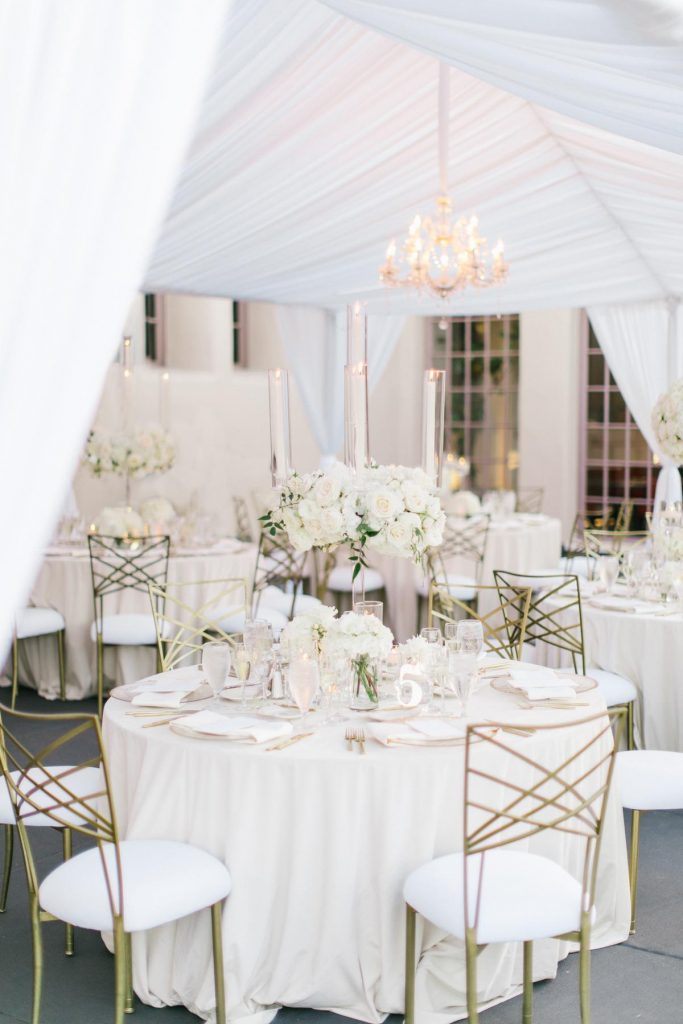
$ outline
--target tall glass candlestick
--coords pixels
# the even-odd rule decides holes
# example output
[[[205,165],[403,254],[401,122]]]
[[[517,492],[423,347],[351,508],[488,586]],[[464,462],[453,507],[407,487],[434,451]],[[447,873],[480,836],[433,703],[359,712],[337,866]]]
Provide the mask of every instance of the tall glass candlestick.
[[[162,428],[167,432],[170,428],[170,376],[167,371],[163,371],[160,376],[159,383],[159,422]]]
[[[425,371],[423,390],[422,429],[422,469],[437,486],[440,480],[444,441],[445,391],[445,371],[433,369]]]
[[[132,340],[130,336],[125,336],[122,343],[121,357],[122,373],[122,408],[123,428],[124,432],[128,433],[132,430],[133,404],[133,359]]]
[[[269,411],[270,417],[271,466],[272,483],[274,487],[281,487],[291,473],[291,442],[289,408],[288,371],[279,368],[268,370]]]
[[[361,362],[345,366],[345,464],[358,473],[368,465],[369,457],[368,391],[367,382],[367,363]]]
[[[364,303],[357,301],[347,307],[347,354],[346,365],[351,366],[360,363],[367,363],[367,324],[366,307]]]

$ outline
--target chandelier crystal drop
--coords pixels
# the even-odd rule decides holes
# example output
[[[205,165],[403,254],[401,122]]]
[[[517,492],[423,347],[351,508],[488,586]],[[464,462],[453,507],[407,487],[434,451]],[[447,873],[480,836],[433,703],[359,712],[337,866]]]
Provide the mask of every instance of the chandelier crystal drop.
[[[387,247],[385,261],[379,270],[380,282],[389,287],[408,287],[428,292],[444,300],[454,293],[469,287],[486,288],[502,283],[508,277],[508,266],[505,261],[503,243],[499,239],[490,250],[486,238],[480,235],[477,215],[452,220],[452,201],[448,193],[447,177],[448,155],[448,105],[449,67],[441,63],[439,71],[439,146],[440,194],[436,201],[435,215],[423,218],[418,214],[410,225],[408,234],[399,248],[393,238]]]

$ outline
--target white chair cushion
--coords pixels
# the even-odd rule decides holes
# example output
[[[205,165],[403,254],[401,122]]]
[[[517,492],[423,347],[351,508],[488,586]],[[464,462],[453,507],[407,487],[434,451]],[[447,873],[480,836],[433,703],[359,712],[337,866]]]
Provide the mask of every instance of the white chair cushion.
[[[353,568],[350,564],[336,566],[330,573],[328,584],[328,591],[350,593],[353,588],[352,578]],[[384,589],[385,584],[383,578],[377,570],[368,567],[365,571],[365,593]],[[355,587],[360,588],[360,577],[357,577]]]
[[[286,626],[289,621],[287,615],[276,609],[270,608],[262,604],[259,605],[256,617],[264,619],[272,624],[274,637],[277,638],[281,630]],[[243,632],[246,618],[244,611],[222,618],[214,616],[215,620],[226,633],[236,633]]]
[[[75,795],[84,798],[101,794],[103,789],[101,773],[99,769],[92,767],[74,769],[73,766],[50,766],[50,774],[60,776],[62,784],[53,782],[42,792],[31,792],[35,783],[46,778],[46,774],[40,768],[34,767],[25,775],[19,789],[41,806],[48,804],[53,805],[54,798],[64,799],[69,795],[62,790],[62,785]],[[21,804],[20,815],[26,826],[37,827],[59,827],[55,821],[47,815],[36,812],[29,804]],[[0,824],[15,824],[10,794],[5,780],[0,778]],[[82,824],[82,820],[78,815],[63,811],[60,816],[66,824]],[[15,780],[19,779],[21,773],[15,770],[11,775]],[[50,792],[54,793],[54,797],[50,797]]]
[[[558,935],[579,929],[581,909],[581,885],[569,873],[556,863],[544,857],[520,851],[503,848],[485,853],[482,893],[477,942],[486,943],[533,940]],[[407,878],[403,892],[405,901],[428,920],[446,932],[460,939],[465,938],[463,854],[458,853],[436,859],[420,867]],[[473,922],[478,887],[480,855],[471,856],[468,866],[469,914]]]
[[[106,615],[102,617],[102,638],[105,645],[135,646],[140,645],[156,645],[156,633],[153,614],[149,613],[121,613],[119,614]],[[92,622],[90,634],[93,642],[97,640],[97,630],[96,623]]]
[[[473,577],[454,573],[448,573],[445,580],[436,581],[442,585],[447,583],[450,595],[455,599],[466,602],[475,600],[477,594],[476,590],[477,582]],[[429,578],[423,578],[420,582],[417,589],[420,596],[428,599],[430,582]]]
[[[123,885],[124,929],[131,932],[146,930],[184,917],[224,899],[232,889],[229,871],[219,860],[202,850],[187,844],[162,840],[132,840],[120,842]],[[113,925],[111,909],[99,849],[92,848],[63,863],[51,872],[40,885],[39,898],[41,907],[61,920],[79,927],[97,930],[111,930]],[[114,844],[106,844],[104,850],[115,906],[118,911],[118,894]]]
[[[623,807],[639,810],[660,810],[683,809],[683,753],[678,752],[651,750],[620,751],[617,755],[616,772]]]
[[[19,640],[34,637],[51,634],[65,629],[65,620],[59,612],[52,608],[34,607],[26,607],[18,611],[16,615],[16,635]]]
[[[292,607],[292,595],[274,586],[265,587],[258,597],[258,615],[263,607],[282,613],[288,618]],[[316,609],[321,606],[321,603],[315,596],[297,593],[294,609],[294,615],[302,614]]]
[[[597,682],[600,691],[608,707],[612,707],[631,702],[637,699],[638,692],[634,684],[626,678],[617,674],[590,666],[586,674]]]

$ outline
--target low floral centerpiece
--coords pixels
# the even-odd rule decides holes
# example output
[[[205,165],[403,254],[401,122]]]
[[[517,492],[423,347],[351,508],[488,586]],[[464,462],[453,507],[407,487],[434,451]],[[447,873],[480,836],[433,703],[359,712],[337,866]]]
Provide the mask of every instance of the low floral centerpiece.
[[[102,509],[91,527],[91,532],[108,537],[112,537],[124,540],[130,540],[145,536],[145,525],[141,516],[132,508],[124,506],[111,506]]]
[[[175,444],[171,435],[159,426],[149,426],[129,433],[109,434],[98,431],[91,431],[86,442],[82,460],[92,474],[98,477],[107,474],[121,475],[135,479],[140,479],[153,474],[165,473],[171,469],[175,461],[176,453]]]

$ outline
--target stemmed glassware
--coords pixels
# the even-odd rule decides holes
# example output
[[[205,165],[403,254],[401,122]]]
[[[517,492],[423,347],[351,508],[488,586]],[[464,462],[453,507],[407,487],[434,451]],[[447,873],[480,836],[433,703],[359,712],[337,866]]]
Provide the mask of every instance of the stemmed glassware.
[[[611,594],[619,572],[619,558],[611,555],[600,556],[598,568],[600,581],[606,592]]]
[[[465,653],[473,654],[476,658],[482,653],[484,642],[483,631],[483,627],[480,621],[472,619],[464,619],[457,622],[456,633],[456,639],[460,642],[462,651]]]
[[[226,684],[231,664],[231,653],[229,644],[225,642],[212,641],[205,644],[202,648],[202,670],[213,692],[213,703],[218,704],[219,696]]]
[[[448,676],[460,701],[463,717],[467,717],[469,701],[477,673],[476,654],[461,650],[456,652],[449,652],[448,663]]]
[[[233,655],[235,671],[238,679],[242,684],[240,703],[241,708],[246,707],[246,684],[251,672],[251,655],[247,645],[243,642],[237,642],[234,647]]]
[[[292,697],[301,714],[301,722],[304,722],[317,693],[320,683],[320,674],[317,660],[305,656],[291,662],[289,669],[289,689]]]
[[[262,698],[266,699],[268,681],[273,655],[273,635],[272,624],[264,619],[246,619],[244,627],[244,642],[250,654],[250,660],[256,681],[260,681],[262,690],[261,694]]]

